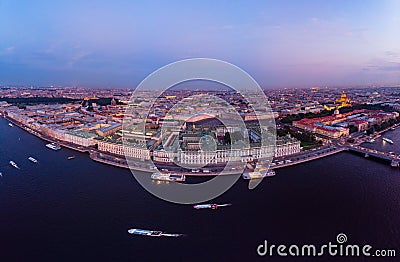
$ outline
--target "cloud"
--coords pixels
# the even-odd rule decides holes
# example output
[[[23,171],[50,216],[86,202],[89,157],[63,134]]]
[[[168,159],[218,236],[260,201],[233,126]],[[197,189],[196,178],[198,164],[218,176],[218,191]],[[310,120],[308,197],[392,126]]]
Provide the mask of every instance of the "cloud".
[[[386,61],[394,63],[400,63],[400,50],[390,50],[385,52],[386,57]]]
[[[93,53],[85,51],[81,51],[77,53],[73,54],[68,64],[70,66],[71,66],[76,63],[92,54]]]
[[[5,48],[5,51],[8,53],[10,53],[14,51],[15,48],[16,47],[13,46]]]
[[[236,27],[233,25],[225,25],[220,28],[223,30],[232,30]]]
[[[400,63],[396,62],[379,62],[381,63],[367,65],[367,66],[362,68],[361,70],[364,71],[388,71],[386,72],[400,71]]]
[[[0,55],[5,55],[10,54],[14,52],[15,48],[14,46],[9,46],[11,47],[7,47],[2,50],[0,50]]]
[[[391,62],[386,65],[380,66],[377,67],[378,70],[385,71],[400,71],[400,63]]]
[[[400,51],[399,51],[389,50],[391,51],[386,51],[385,54],[386,56],[393,57],[400,57]]]
[[[400,50],[387,50],[381,58],[375,58],[370,61],[367,66],[363,67],[362,70],[365,71],[369,71],[374,70],[391,72],[396,71],[400,71]]]

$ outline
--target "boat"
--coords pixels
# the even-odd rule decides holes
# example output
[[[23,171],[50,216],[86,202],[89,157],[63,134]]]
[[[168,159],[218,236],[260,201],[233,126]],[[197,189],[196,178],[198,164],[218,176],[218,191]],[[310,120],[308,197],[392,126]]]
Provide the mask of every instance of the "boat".
[[[372,143],[376,141],[374,140],[376,139],[372,138],[366,141],[369,143]]]
[[[182,234],[175,234],[165,233],[162,231],[158,231],[139,229],[129,229],[128,232],[129,234],[145,236],[158,237],[179,237],[184,235]]]
[[[7,124],[11,127],[13,127],[13,124],[11,123]]]
[[[169,177],[170,180],[178,182],[184,182],[185,180],[185,175],[179,174],[170,174]]]
[[[211,209],[215,210],[220,207],[225,207],[233,205],[231,204],[200,204],[192,206],[196,209]]]
[[[39,163],[37,162],[39,161],[34,158],[30,156],[28,159],[29,160],[34,163]]]
[[[70,156],[66,159],[69,160],[71,160],[75,158],[75,156]]]
[[[394,143],[392,140],[385,137],[382,137],[382,141],[383,140],[391,144],[395,144]]]
[[[62,148],[54,143],[50,143],[45,145],[47,146],[45,147],[49,147],[48,148],[56,151],[61,149]]]
[[[252,172],[244,173],[242,175],[243,179],[249,180],[254,179],[261,179],[267,177],[275,176],[275,171],[273,170],[269,170],[266,168],[261,168],[258,170],[256,170]],[[290,163],[288,162],[287,162],[285,163]]]
[[[13,161],[9,161],[10,165],[14,167],[15,168],[19,169],[18,165]]]
[[[3,177],[3,175],[1,171],[0,173],[0,177]]]
[[[184,182],[185,180],[185,175],[181,174],[165,173],[158,173],[156,172],[151,175],[151,179],[155,180],[166,181],[180,182]]]

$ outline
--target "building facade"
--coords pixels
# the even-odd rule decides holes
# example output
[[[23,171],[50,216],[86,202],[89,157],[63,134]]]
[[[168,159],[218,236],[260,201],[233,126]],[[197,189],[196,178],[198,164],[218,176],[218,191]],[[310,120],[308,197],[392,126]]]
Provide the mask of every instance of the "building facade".
[[[71,143],[78,145],[87,147],[92,146],[94,146],[97,142],[98,141],[94,139],[98,136],[96,134],[83,131],[67,131],[65,134],[65,141]]]
[[[104,139],[100,140],[99,139],[97,143],[98,147],[98,150],[116,155],[124,155],[128,157],[135,158],[143,160],[149,160],[150,158],[150,151],[146,148],[133,147],[125,146],[120,142],[115,142],[110,140]]]

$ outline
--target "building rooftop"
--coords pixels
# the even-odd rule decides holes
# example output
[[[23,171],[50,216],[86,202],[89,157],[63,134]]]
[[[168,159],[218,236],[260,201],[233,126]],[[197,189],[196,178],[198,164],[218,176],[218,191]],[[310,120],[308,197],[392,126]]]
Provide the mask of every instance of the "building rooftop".
[[[66,134],[68,134],[84,138],[93,138],[98,137],[98,135],[94,133],[82,131],[80,130],[69,130],[71,131],[67,131]]]

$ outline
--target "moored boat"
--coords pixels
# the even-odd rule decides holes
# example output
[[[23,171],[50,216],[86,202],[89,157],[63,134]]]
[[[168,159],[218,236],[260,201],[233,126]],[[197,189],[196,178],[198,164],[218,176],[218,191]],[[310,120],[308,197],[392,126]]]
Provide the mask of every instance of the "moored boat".
[[[185,175],[181,174],[165,173],[160,173],[156,172],[151,175],[151,179],[156,180],[165,181],[180,182],[184,182],[185,180]]]
[[[373,138],[370,139],[365,142],[371,143],[375,142],[375,139]]]
[[[252,172],[243,173],[242,175],[243,179],[249,180],[254,179],[259,179],[272,176],[276,175],[274,170],[269,170],[265,168],[261,169],[263,170],[256,170]]]
[[[47,149],[48,148],[56,151],[61,149],[62,148],[54,143],[48,143],[50,144],[46,144]]]
[[[384,137],[382,137],[382,140],[391,144],[395,144],[394,143],[391,139]]]

